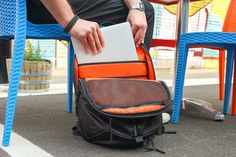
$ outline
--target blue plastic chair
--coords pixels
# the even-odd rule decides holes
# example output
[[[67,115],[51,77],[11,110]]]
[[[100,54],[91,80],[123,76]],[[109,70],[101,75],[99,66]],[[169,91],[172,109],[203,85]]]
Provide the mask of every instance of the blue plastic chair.
[[[20,76],[24,54],[25,42],[26,39],[56,39],[65,40],[69,42],[68,69],[68,112],[72,112],[72,96],[73,66],[74,54],[72,45],[70,41],[70,36],[67,34],[65,34],[59,24],[45,24],[41,25],[37,24],[33,24],[27,21],[26,0],[0,0],[0,38],[5,39],[15,39],[13,51],[12,64],[10,82],[9,87],[8,98],[6,108],[4,128],[3,142],[3,146],[8,146],[10,141],[10,137],[13,123],[16,104],[16,99],[18,91]]]
[[[173,109],[172,120],[173,123],[178,123],[179,119],[179,115],[181,107],[182,94],[183,90],[184,83],[184,79],[186,67],[187,58],[188,54],[188,50],[191,46],[195,47],[199,46],[207,46],[214,47],[223,48],[227,50],[227,60],[225,86],[225,91],[224,108],[223,110],[224,114],[228,114],[229,110],[229,106],[231,90],[232,73],[233,69],[233,65],[236,47],[236,33],[222,32],[198,32],[196,33],[185,33],[181,35],[178,50],[179,50],[177,64],[176,80],[175,84],[174,99]]]

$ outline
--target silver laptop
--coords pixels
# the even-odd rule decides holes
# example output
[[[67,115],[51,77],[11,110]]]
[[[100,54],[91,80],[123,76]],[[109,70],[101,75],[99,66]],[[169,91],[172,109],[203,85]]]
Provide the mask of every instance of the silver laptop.
[[[102,51],[101,53],[95,55],[91,53],[86,53],[83,48],[80,42],[76,39],[72,37],[72,41],[75,53],[79,64],[91,63],[108,62],[132,61],[137,61],[138,59],[135,46],[134,39],[133,39],[131,27],[129,22],[125,22],[125,23],[118,24],[106,27],[101,28],[105,41],[105,46]]]

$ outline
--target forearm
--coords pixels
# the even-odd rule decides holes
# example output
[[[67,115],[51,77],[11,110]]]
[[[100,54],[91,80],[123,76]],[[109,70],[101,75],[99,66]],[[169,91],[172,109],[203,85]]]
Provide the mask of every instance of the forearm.
[[[140,0],[123,0],[127,7],[130,8],[132,5],[138,3],[136,2],[140,2]]]
[[[73,18],[74,14],[70,6],[67,1],[68,0],[41,0],[42,2],[49,11],[57,21],[60,24],[64,27],[66,27],[66,26],[72,18]]]

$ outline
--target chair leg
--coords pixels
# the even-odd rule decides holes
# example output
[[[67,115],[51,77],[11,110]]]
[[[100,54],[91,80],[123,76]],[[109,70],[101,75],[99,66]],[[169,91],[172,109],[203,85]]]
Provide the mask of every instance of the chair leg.
[[[184,79],[186,68],[187,59],[188,53],[188,48],[185,44],[181,44],[179,48],[178,61],[177,65],[176,80],[175,84],[174,99],[173,108],[172,119],[172,123],[178,123],[179,119],[179,117],[181,106],[183,89],[184,83]]]
[[[16,103],[16,99],[18,91],[19,86],[20,74],[21,73],[23,60],[24,52],[25,41],[22,41],[20,44],[16,43],[15,43],[13,56],[11,68],[11,73],[9,87],[7,103],[6,108],[5,118],[4,127],[4,131],[3,140],[2,142],[3,146],[9,146],[10,139],[13,122],[14,118]]]
[[[220,50],[219,53],[219,99],[222,100],[224,99],[224,84],[225,68],[225,50]]]
[[[228,49],[227,50],[227,60],[226,73],[225,86],[225,90],[224,107],[223,112],[224,114],[228,114],[229,108],[230,96],[231,91],[232,75],[233,69],[234,55],[235,57],[234,49],[232,48]]]
[[[69,48],[68,55],[68,112],[71,113],[72,111],[73,95],[73,71],[74,67],[73,69],[74,55],[74,50],[71,42],[69,42],[68,45],[68,50]]]
[[[232,104],[231,113],[232,115],[236,116],[236,68],[235,70],[236,66],[236,61],[234,61],[234,69],[233,84],[233,89]],[[235,58],[236,60],[236,56],[235,54]]]
[[[26,3],[22,3],[22,1],[16,1],[18,10],[18,16],[16,16],[16,26],[15,39],[14,50],[12,60],[11,72],[10,79],[9,89],[8,93],[8,97],[6,107],[5,120],[4,125],[4,129],[3,140],[2,142],[3,146],[9,146],[10,139],[13,123],[15,111],[16,103],[16,99],[18,91],[20,76],[20,72],[21,74],[23,60],[26,36],[26,9],[23,9],[24,8],[26,8]],[[21,8],[22,8],[22,9],[18,9]]]
[[[2,140],[3,146],[9,146],[10,139],[13,122],[14,118],[16,103],[16,99],[18,91],[19,85],[20,76],[22,68],[23,59],[24,55],[25,41],[25,37],[21,36],[19,37],[22,39],[18,40],[16,37],[14,48],[14,51],[12,61],[11,70],[10,81],[9,85],[8,98],[6,108],[5,118],[4,129],[3,142]]]

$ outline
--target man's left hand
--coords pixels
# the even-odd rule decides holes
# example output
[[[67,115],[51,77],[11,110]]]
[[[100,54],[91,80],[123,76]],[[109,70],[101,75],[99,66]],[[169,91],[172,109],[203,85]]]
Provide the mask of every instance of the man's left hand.
[[[147,28],[147,22],[145,12],[138,10],[130,10],[127,18],[127,21],[131,23],[131,26],[134,39],[136,47],[141,47],[139,46],[143,43],[145,36]]]

